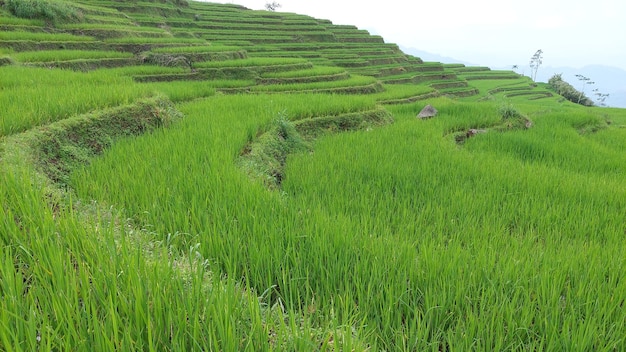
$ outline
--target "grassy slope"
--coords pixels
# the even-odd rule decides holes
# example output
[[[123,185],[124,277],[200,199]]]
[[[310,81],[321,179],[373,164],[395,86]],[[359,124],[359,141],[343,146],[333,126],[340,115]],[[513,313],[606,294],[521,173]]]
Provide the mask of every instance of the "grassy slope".
[[[306,16],[245,10],[237,6],[198,3],[86,1],[77,5],[81,20],[71,24],[16,18],[3,11],[0,55],[13,65],[1,66],[0,97],[0,247],[0,350],[200,350],[624,350],[624,259],[626,115],[621,109],[580,108],[512,73],[427,62],[400,54],[396,47],[349,26],[335,26]],[[180,114],[186,116],[169,127],[127,140],[118,137],[144,130],[147,119]],[[366,118],[382,102],[394,118],[392,126],[377,127]],[[508,129],[502,112],[519,111],[533,123],[530,129]],[[80,116],[89,111],[127,104],[161,94],[177,103],[142,103]],[[435,120],[418,120],[414,117],[427,102],[441,111]],[[251,151],[272,167],[254,166],[240,156]],[[106,119],[125,121],[118,132],[97,126]],[[470,129],[488,130],[459,143]],[[74,71],[26,66],[36,64],[78,70]],[[371,84],[378,79],[401,84]],[[147,114],[123,114],[137,108]],[[227,95],[218,93],[251,92],[255,94]],[[93,160],[92,151],[105,154]],[[360,131],[335,133],[357,127]]]

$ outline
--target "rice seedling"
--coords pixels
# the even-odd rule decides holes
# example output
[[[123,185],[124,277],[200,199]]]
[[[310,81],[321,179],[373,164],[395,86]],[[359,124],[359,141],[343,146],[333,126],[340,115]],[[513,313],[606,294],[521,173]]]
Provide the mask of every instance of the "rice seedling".
[[[166,35],[166,31],[161,28],[146,27],[126,25],[114,24],[87,23],[86,23],[82,23],[78,24],[68,24],[60,25],[59,28],[69,30],[103,30],[124,31],[142,33],[142,32],[151,33],[158,33]]]
[[[41,20],[33,19],[20,18],[8,16],[4,16],[4,13],[3,16],[0,16],[0,24],[7,25],[12,25],[31,26],[42,27],[45,25],[45,21]]]
[[[328,66],[318,66],[308,69],[283,72],[268,72],[261,75],[264,78],[295,78],[316,76],[335,75],[345,73],[345,71],[343,68]]]
[[[403,99],[419,96],[430,93],[434,92],[434,89],[428,86],[416,85],[386,85],[384,91],[376,94],[376,98],[381,101],[386,101],[390,100]]]
[[[93,37],[75,35],[64,33],[45,33],[37,32],[15,31],[2,31],[0,34],[0,40],[7,41],[14,40],[12,41],[19,40],[41,41],[45,42],[47,41],[54,42],[87,42],[94,41]]]
[[[2,90],[0,97],[0,135],[7,135],[22,131],[32,127],[66,118],[73,115],[86,112],[93,109],[127,104],[138,98],[147,96],[151,93],[134,84],[131,77],[125,76],[117,77],[96,72],[82,73],[66,71],[21,67],[6,67],[0,67],[3,79],[1,84]]]
[[[209,52],[232,51],[238,51],[242,49],[234,46],[216,45],[211,45],[207,46],[195,46],[173,47],[154,48],[151,52],[160,53],[198,53]]]
[[[188,72],[188,69],[181,67],[171,67],[151,65],[144,64],[139,66],[130,66],[114,68],[104,68],[99,71],[105,74],[114,76],[121,75],[125,75],[130,76],[141,75],[164,74],[179,73]]]
[[[215,68],[238,67],[248,67],[252,68],[262,66],[271,66],[294,65],[300,65],[304,68],[311,68],[312,64],[306,59],[294,58],[271,58],[265,57],[263,58],[249,58],[232,60],[209,61],[197,63],[196,66],[200,68]]]
[[[267,85],[254,87],[253,90],[258,91],[272,92],[291,91],[302,91],[319,89],[320,90],[338,88],[356,87],[377,84],[378,82],[375,78],[364,76],[351,76],[349,79],[337,81],[304,83],[286,84]]]
[[[207,44],[207,40],[196,38],[187,38],[165,37],[124,37],[120,38],[106,38],[104,41],[108,43],[135,44]]]
[[[128,53],[113,51],[108,51],[74,50],[49,50],[47,51],[29,51],[12,54],[11,57],[20,62],[40,62],[61,61],[81,59],[96,59],[119,58],[128,58],[133,57],[133,53]]]

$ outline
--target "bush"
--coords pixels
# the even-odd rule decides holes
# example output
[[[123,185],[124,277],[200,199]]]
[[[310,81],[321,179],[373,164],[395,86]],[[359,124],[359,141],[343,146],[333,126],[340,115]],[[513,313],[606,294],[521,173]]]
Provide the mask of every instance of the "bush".
[[[0,59],[0,66],[6,66],[14,64],[14,62],[12,58],[7,56],[1,56]]]
[[[53,23],[62,22],[76,22],[82,20],[82,13],[74,7],[66,3],[52,0],[5,0],[3,3],[3,7],[19,18],[33,19],[42,19]]]
[[[561,74],[555,74],[549,79],[548,83],[549,87],[553,90],[558,94],[562,96],[566,99],[574,103],[580,104],[586,106],[593,106],[594,104],[592,100],[577,90],[570,84],[563,80]]]
[[[499,107],[498,110],[499,115],[505,120],[518,118],[522,117],[521,113],[512,105],[508,104],[504,104]]]

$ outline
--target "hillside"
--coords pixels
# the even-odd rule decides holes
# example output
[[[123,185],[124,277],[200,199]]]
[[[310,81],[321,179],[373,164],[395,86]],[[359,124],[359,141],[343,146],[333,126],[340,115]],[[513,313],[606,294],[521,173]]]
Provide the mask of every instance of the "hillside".
[[[300,14],[250,10],[240,6],[180,0],[0,0],[0,337],[0,351],[116,350],[181,351],[372,351],[625,350],[626,206],[626,109],[583,107],[569,102],[546,87],[512,71],[425,61],[362,29]],[[438,111],[434,118],[415,118],[429,104]]]

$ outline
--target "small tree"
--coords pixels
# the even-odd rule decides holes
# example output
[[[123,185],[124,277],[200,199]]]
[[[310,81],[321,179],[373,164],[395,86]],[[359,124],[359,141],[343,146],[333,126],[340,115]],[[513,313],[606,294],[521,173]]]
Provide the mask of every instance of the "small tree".
[[[596,95],[596,100],[599,106],[606,106],[605,100],[609,97],[610,94],[606,93],[601,93],[597,88],[593,90],[595,97]]]
[[[281,4],[275,1],[274,2],[268,3],[265,4],[265,8],[269,11],[275,11],[282,6]]]
[[[535,53],[531,58],[530,62],[531,74],[531,80],[536,81],[537,72],[542,63],[543,56],[542,58],[543,51],[540,49],[535,52]]]
[[[585,75],[579,74],[574,75],[578,78],[578,80],[582,82],[582,89],[581,89],[577,103],[581,104],[580,103],[581,100],[584,95],[585,86],[595,84],[595,82],[591,81],[590,82],[590,78],[583,76]]]

